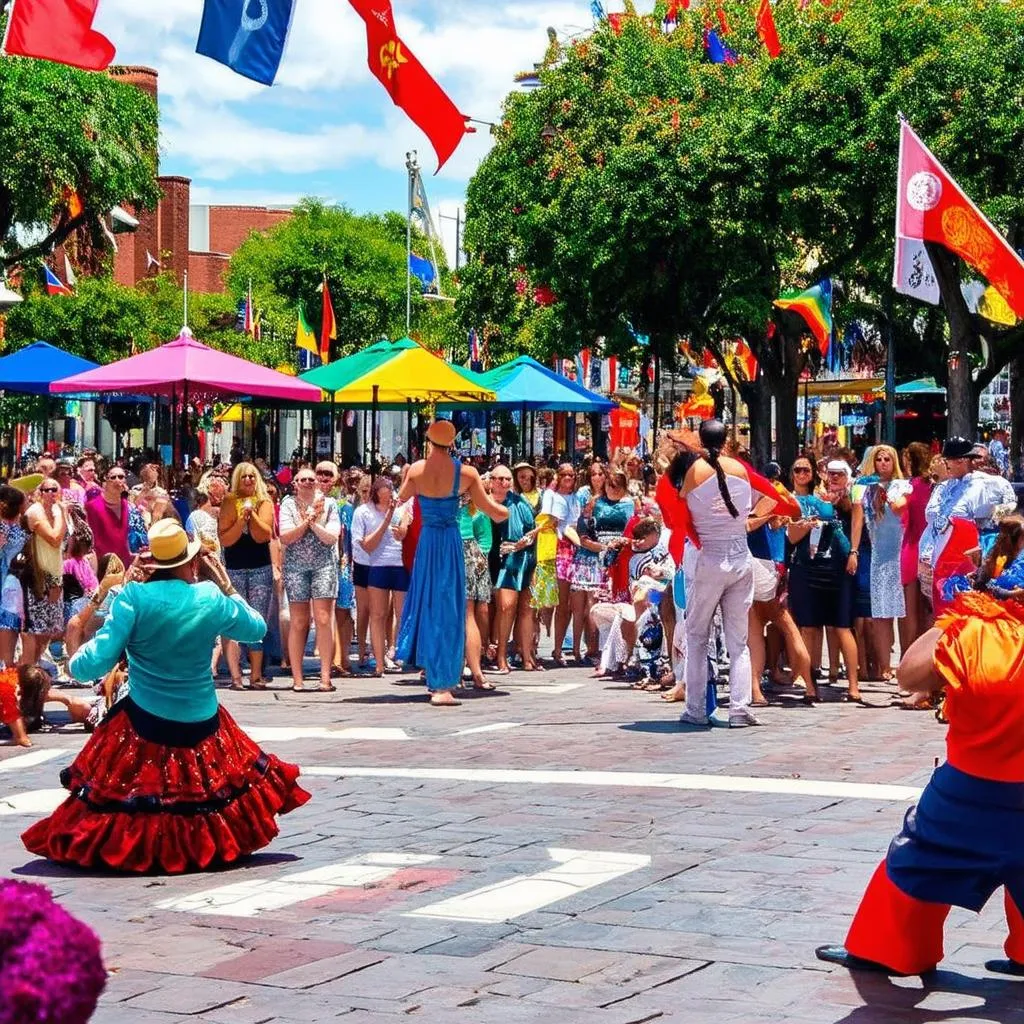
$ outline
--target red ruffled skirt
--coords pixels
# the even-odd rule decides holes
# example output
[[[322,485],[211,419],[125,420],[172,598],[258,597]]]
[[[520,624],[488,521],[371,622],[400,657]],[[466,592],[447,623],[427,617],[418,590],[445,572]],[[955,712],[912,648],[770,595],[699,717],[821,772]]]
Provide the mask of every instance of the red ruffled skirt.
[[[291,811],[311,798],[297,783],[300,768],[263,752],[222,707],[205,736],[185,747],[143,738],[135,723],[157,724],[159,732],[173,733],[176,725],[144,714],[128,700],[116,706],[97,729],[70,767],[61,772],[61,781],[71,794],[50,816],[24,831],[22,839],[29,852],[60,862],[134,872],[178,873],[229,863],[268,845],[278,834],[276,816]]]

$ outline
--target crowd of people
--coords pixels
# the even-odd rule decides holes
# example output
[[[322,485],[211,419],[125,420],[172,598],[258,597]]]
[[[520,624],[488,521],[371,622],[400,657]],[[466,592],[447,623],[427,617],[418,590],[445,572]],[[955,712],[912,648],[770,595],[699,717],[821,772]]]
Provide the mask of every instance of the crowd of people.
[[[772,462],[759,474],[717,421],[707,421],[699,432],[667,431],[650,457],[622,448],[606,460],[589,455],[577,463],[550,459],[466,466],[482,491],[454,482],[465,605],[465,649],[454,678],[430,686],[452,698],[453,689],[493,690],[503,674],[575,665],[686,705],[682,722],[705,725],[720,667],[728,665],[730,725],[756,724],[751,708],[765,705],[785,690],[809,705],[845,677],[837,699],[860,702],[862,680],[892,680],[896,637],[904,650],[927,628],[944,601],[941,586],[954,570],[936,572],[958,523],[973,523],[980,551],[990,548],[1000,519],[1017,506],[995,451],[959,438],[948,439],[938,455],[926,444],[875,445],[858,457],[849,448],[802,452],[785,472]],[[396,649],[426,506],[444,495],[415,492],[404,459],[376,474],[298,458],[277,471],[236,451],[233,462],[173,473],[153,462],[126,464],[89,451],[73,462],[42,455],[23,475],[0,486],[0,657],[9,689],[18,684],[34,724],[46,680],[68,682],[67,660],[99,627],[124,581],[144,577],[149,556],[148,530],[165,519],[180,524],[224,567],[232,585],[270,628],[258,642],[219,637],[210,666],[233,689],[265,690],[277,667],[296,691],[306,691],[305,659],[311,642],[318,667],[312,692],[335,693],[338,678],[405,671]],[[116,690],[108,680],[90,702],[52,694],[89,726],[96,723]],[[31,743],[21,724],[13,738]],[[930,707],[916,698],[900,707]]]

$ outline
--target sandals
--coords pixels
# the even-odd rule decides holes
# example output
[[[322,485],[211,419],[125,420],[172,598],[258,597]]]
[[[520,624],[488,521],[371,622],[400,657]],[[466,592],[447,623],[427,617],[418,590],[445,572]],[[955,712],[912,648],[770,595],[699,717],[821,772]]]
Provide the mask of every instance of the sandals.
[[[230,687],[231,690],[240,691],[245,689],[244,683],[242,677],[236,677],[231,680]]]
[[[334,685],[329,683],[327,686],[320,685],[315,692],[323,692],[332,693],[337,691],[337,689]]]
[[[252,679],[250,681],[250,689],[255,690],[267,690],[269,681],[265,676],[264,678]]]

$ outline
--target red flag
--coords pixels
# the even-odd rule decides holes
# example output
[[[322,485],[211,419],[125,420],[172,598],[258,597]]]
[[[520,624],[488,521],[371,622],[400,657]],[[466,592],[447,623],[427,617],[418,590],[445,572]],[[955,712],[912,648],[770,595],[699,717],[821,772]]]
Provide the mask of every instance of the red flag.
[[[614,34],[621,35],[625,15],[622,13],[609,13],[607,16],[608,23]]]
[[[322,327],[320,341],[320,356],[322,364],[327,364],[330,360],[330,342],[337,337],[336,321],[327,281],[325,275],[320,289],[323,297],[322,308]]]
[[[758,371],[758,362],[753,352],[743,339],[738,339],[735,346],[734,355],[736,361],[742,369],[748,381],[752,382],[756,379]]]
[[[450,98],[397,36],[390,0],[349,0],[366,24],[369,68],[382,84],[393,100],[428,137],[438,157],[438,171],[446,163],[467,131],[466,116],[460,113]]]
[[[720,28],[721,35],[724,36],[731,34],[731,27],[723,7],[719,4],[716,9],[716,15]]]
[[[901,125],[899,160],[896,236],[939,243],[957,255],[986,278],[1018,317],[1024,317],[1024,261],[965,193],[905,121]]]
[[[756,25],[757,31],[771,58],[776,58],[781,54],[782,50],[775,23],[770,0],[761,0],[756,17]]]
[[[115,46],[103,35],[91,28],[99,0],[18,0],[11,8],[3,49],[7,54],[44,59],[88,70],[98,71],[107,68],[115,57]]]
[[[702,355],[702,361],[704,369],[714,369],[718,366],[717,361],[713,353],[708,348],[704,348]]]

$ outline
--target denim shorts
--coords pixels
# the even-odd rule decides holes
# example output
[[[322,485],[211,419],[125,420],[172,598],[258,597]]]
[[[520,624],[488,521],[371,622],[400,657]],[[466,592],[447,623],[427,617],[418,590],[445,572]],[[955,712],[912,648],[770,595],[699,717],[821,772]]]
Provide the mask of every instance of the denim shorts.
[[[409,585],[409,572],[402,566],[373,566],[369,567],[368,582],[368,587],[389,591],[407,592]]]
[[[336,601],[338,594],[338,564],[333,560],[317,568],[284,565],[283,574],[284,587],[290,603],[301,603],[313,600],[327,600]]]

